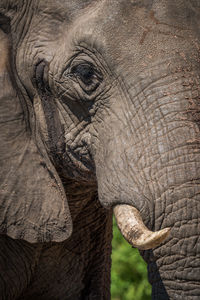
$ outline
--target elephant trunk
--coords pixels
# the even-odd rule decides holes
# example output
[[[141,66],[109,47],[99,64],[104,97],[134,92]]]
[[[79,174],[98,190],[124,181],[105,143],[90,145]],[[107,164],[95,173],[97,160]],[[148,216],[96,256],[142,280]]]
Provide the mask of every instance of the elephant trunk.
[[[170,228],[166,228],[155,232],[153,232],[147,229],[143,222],[139,212],[137,209],[129,205],[116,205],[113,210],[114,210],[114,214],[119,228],[121,232],[124,237],[132,246],[137,248],[140,250],[145,250],[154,248],[160,245],[168,236],[170,232]]]
[[[141,73],[139,79],[139,86],[130,83],[128,87],[120,85],[121,90],[113,105],[113,114],[105,117],[105,122],[98,140],[102,145],[96,153],[97,166],[96,170],[98,181],[98,192],[101,203],[106,207],[112,206],[120,229],[123,235],[131,245],[140,249],[143,257],[148,264],[149,280],[153,287],[152,291],[153,299],[183,299],[183,287],[187,296],[192,299],[199,297],[199,285],[198,276],[200,263],[199,256],[199,239],[200,179],[199,175],[200,165],[200,129],[199,98],[200,94],[199,83],[199,67],[195,65],[193,61],[187,63],[175,58],[170,64],[156,65]],[[151,230],[156,232],[149,231],[144,224]],[[170,231],[170,237],[166,239]]]

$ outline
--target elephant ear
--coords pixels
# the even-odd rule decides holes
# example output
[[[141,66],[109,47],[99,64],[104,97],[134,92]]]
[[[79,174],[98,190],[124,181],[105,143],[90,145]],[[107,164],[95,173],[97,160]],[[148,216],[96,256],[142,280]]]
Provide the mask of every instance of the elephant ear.
[[[28,110],[22,97],[17,90],[16,85],[12,78],[10,68],[10,63],[11,57],[9,47],[9,36],[3,28],[4,32],[0,29],[0,158],[1,162],[0,171],[0,234],[6,234],[11,237],[17,239],[23,239],[31,243],[55,241],[58,242],[65,240],[71,235],[72,229],[72,224],[65,193],[61,181],[48,156],[38,130],[30,130],[26,115]]]

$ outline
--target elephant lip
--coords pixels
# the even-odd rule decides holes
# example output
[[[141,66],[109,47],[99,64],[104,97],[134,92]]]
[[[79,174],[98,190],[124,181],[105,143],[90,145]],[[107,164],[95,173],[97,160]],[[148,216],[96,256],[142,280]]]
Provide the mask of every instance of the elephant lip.
[[[169,236],[170,232],[170,228],[165,228],[155,232],[150,231],[144,224],[140,214],[138,210],[134,206],[123,204],[115,205],[113,209],[117,224],[121,232],[124,237],[132,246],[141,250],[145,250],[152,249],[158,246]]]

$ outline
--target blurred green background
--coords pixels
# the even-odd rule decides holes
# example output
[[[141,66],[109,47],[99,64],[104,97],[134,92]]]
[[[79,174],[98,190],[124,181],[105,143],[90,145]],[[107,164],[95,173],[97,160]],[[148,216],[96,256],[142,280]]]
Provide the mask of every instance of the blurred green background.
[[[151,300],[151,287],[147,279],[147,268],[146,264],[140,255],[138,249],[133,249],[125,240],[122,236],[117,227],[115,221],[113,221],[113,229],[112,254],[111,287],[111,300]]]

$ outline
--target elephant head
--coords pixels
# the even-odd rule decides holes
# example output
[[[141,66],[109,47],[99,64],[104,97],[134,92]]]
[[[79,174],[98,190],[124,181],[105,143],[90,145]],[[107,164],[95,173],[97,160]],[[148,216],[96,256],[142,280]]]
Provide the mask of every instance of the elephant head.
[[[64,182],[75,182],[97,191],[100,204],[107,209],[113,208],[118,224],[123,235],[133,246],[138,247],[148,264],[150,281],[153,285],[153,299],[198,299],[200,292],[199,272],[200,266],[199,252],[200,184],[199,172],[200,164],[199,100],[200,94],[200,7],[197,0],[134,0],[99,0],[47,1],[1,0],[0,8],[1,40],[0,74],[1,161],[1,206],[0,210],[1,232],[13,238],[22,239],[32,243],[53,241],[60,242],[69,238],[73,231],[71,213],[68,203]]]

